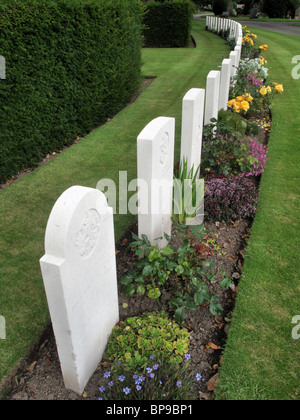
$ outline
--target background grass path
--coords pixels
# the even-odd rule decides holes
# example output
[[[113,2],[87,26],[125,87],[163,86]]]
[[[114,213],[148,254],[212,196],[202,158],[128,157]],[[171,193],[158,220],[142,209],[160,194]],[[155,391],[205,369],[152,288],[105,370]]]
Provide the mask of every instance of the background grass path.
[[[258,399],[279,399],[287,400],[300,399],[300,340],[292,339],[292,318],[296,315],[300,315],[300,276],[299,241],[300,221],[299,217],[300,201],[300,79],[296,80],[292,78],[292,57],[300,54],[299,37],[252,29],[259,37],[259,42],[269,45],[269,50],[263,54],[268,61],[267,67],[270,69],[269,82],[284,83],[285,93],[281,96],[277,97],[272,110],[273,116],[269,159],[261,184],[259,205],[248,246],[242,280],[239,286],[237,302],[221,369],[221,378],[217,391],[217,399],[249,400]]]
[[[136,102],[119,113],[110,122],[94,131],[79,143],[58,156],[53,160],[0,192],[0,315],[5,316],[7,329],[7,340],[0,340],[0,382],[28,351],[31,345],[37,340],[45,326],[50,320],[38,260],[44,255],[44,237],[47,221],[52,208],[59,196],[68,188],[74,185],[79,185],[95,188],[98,181],[104,178],[113,179],[118,184],[119,171],[128,171],[128,181],[136,177],[136,139],[143,128],[153,119],[160,116],[176,117],[176,158],[179,159],[179,150],[182,98],[190,88],[205,88],[207,74],[211,70],[217,70],[223,59],[229,56],[229,47],[219,38],[204,30],[204,22],[194,21],[193,34],[198,48],[178,49],[143,49],[143,76],[157,76],[152,83],[140,96]],[[115,229],[116,241],[123,234],[134,219],[131,215],[115,215]]]

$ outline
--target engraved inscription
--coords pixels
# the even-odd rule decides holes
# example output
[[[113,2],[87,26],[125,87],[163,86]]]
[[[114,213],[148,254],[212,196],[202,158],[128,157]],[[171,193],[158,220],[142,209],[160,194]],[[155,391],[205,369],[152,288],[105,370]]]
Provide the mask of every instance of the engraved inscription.
[[[99,235],[100,227],[100,217],[97,211],[92,209],[87,212],[83,218],[77,233],[76,236],[76,247],[79,253],[82,257],[86,257],[91,254],[96,244]]]
[[[163,136],[161,141],[160,148],[160,162],[163,166],[164,165],[167,159],[169,148],[169,134],[166,132]]]

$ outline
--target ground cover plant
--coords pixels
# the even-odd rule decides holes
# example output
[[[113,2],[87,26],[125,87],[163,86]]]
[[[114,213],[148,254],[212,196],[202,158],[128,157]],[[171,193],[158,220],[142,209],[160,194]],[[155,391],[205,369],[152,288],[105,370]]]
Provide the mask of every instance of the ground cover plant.
[[[2,380],[29,350],[49,322],[49,315],[38,261],[44,253],[44,236],[48,218],[52,208],[59,196],[68,188],[74,185],[80,185],[95,188],[100,179],[108,178],[119,184],[119,170],[127,170],[128,182],[136,177],[136,138],[145,126],[160,114],[176,118],[176,159],[179,160],[180,142],[181,101],[188,90],[196,86],[204,86],[208,72],[222,61],[228,54],[229,48],[213,35],[203,30],[205,26],[205,22],[195,21],[193,25],[193,36],[197,44],[197,48],[175,49],[143,49],[142,54],[143,64],[142,75],[157,77],[132,105],[124,109],[111,120],[44,165],[0,191],[0,250],[0,286],[1,290],[0,303],[0,314],[5,317],[7,325],[7,339],[0,342],[1,357],[0,376]],[[120,239],[136,218],[130,214],[114,216],[116,242]],[[213,49],[215,54],[209,54]]]

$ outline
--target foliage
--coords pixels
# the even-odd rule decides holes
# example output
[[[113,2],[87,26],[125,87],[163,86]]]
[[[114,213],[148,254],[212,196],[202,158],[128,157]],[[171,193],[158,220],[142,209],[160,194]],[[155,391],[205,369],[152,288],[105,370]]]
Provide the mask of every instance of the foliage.
[[[230,138],[220,134],[203,145],[203,166],[206,173],[216,176],[222,175],[229,176],[235,176],[241,173],[249,173],[254,172],[254,165],[258,163],[256,157],[252,156],[248,144],[242,138],[238,139]]]
[[[178,323],[181,325],[186,316],[186,309],[195,310],[200,306],[208,303],[210,311],[213,315],[218,315],[222,312],[222,308],[218,301],[218,296],[213,294],[210,290],[210,284],[216,282],[219,275],[222,279],[221,284],[222,289],[230,286],[230,279],[226,278],[224,270],[216,271],[214,263],[206,259],[203,255],[197,251],[198,244],[203,240],[205,233],[203,225],[186,227],[179,225],[177,233],[181,235],[182,243],[178,248],[169,244],[161,250],[158,246],[151,245],[146,235],[142,235],[141,239],[133,234],[134,241],[129,246],[136,248],[136,255],[140,257],[139,261],[136,264],[136,269],[130,271],[121,279],[121,283],[125,286],[124,291],[125,295],[132,295],[136,293],[143,295],[147,292],[148,297],[154,299],[159,299],[163,293],[170,297],[168,302],[171,309],[175,311],[174,315]],[[170,238],[165,233],[165,238],[170,242]]]
[[[152,355],[159,360],[168,360],[169,364],[178,366],[184,359],[184,355],[188,352],[189,344],[189,334],[186,329],[180,328],[175,322],[170,320],[165,312],[152,313],[145,313],[141,316],[130,318],[114,327],[111,335],[109,339],[105,355],[106,358],[111,361],[117,360],[121,363],[124,370],[138,369],[140,370],[146,367],[148,363],[150,355]]]
[[[186,158],[185,158],[180,162],[178,178],[174,177],[173,209],[172,221],[180,223],[185,223],[187,218],[191,218],[195,216],[201,207],[204,196],[204,186],[203,181],[197,178],[199,174],[200,166],[194,171],[194,165],[188,172],[188,163]]]
[[[184,362],[179,365],[170,363],[167,359],[160,359],[151,354],[148,359],[145,367],[142,371],[124,370],[121,362],[119,361],[112,366],[111,370],[104,373],[104,378],[103,385],[100,386],[99,391],[101,396],[99,400],[154,400],[189,400],[193,398],[193,391],[192,387],[194,382],[203,380],[202,375],[198,373],[195,374],[191,372],[189,363],[190,355],[186,352]]]
[[[262,8],[263,12],[267,14],[269,18],[287,18],[289,12],[294,19],[295,16],[295,12],[298,7],[300,7],[300,3],[299,0],[282,0],[278,1],[274,0],[263,0],[263,6]]]
[[[127,103],[140,85],[141,71],[141,40],[142,6],[139,0],[73,0],[19,0],[2,7],[0,19],[0,54],[6,58],[6,80],[0,80],[0,181],[4,181],[21,169],[33,166],[42,160],[48,153],[60,150],[66,145],[70,145],[78,136],[82,136],[114,115]]]
[[[221,175],[230,176],[236,176],[242,173],[257,175],[261,174],[264,169],[264,165],[266,161],[267,149],[262,145],[249,137],[244,135],[260,132],[261,128],[255,123],[246,121],[241,115],[230,110],[224,111],[219,111],[219,119],[212,122],[212,124],[205,126],[202,159],[202,167],[203,172],[211,177],[212,175],[217,176]]]
[[[255,215],[258,198],[258,192],[255,186],[251,180],[243,175],[240,175],[236,177],[223,177],[208,179],[206,182],[205,205],[207,219],[215,221],[225,221],[225,222],[251,218]]]
[[[157,47],[170,48],[187,47],[188,44],[191,38],[191,29],[192,15],[194,8],[193,3],[189,0],[175,0],[171,1],[166,1],[162,2],[154,1],[146,4],[146,12],[144,18],[144,32],[145,46],[159,48]]]

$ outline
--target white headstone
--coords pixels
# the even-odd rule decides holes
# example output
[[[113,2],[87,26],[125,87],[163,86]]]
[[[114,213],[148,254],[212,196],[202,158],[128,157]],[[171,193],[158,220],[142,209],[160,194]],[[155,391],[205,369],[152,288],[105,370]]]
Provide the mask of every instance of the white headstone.
[[[232,78],[236,75],[237,71],[238,61],[238,52],[236,51],[231,51],[230,55],[231,65],[231,78]]]
[[[236,46],[234,50],[235,51],[237,52],[237,67],[239,67],[239,64],[241,59],[242,47],[240,46]]]
[[[40,263],[63,376],[66,388],[81,394],[101,359],[106,346],[108,338],[119,317],[113,218],[112,208],[108,207],[105,195],[98,190],[78,186],[74,186],[65,191],[57,201],[49,217],[45,239],[45,254]]]
[[[204,124],[206,125],[211,123],[212,118],[218,119],[219,101],[220,78],[220,71],[211,71],[207,77],[206,92],[205,111],[205,115]]]
[[[203,123],[204,113],[205,89],[198,89],[194,88],[187,93],[183,99],[182,110],[181,146],[181,156],[180,154],[181,163],[186,157],[188,166],[188,172],[194,166],[194,175],[200,164],[201,158]]]
[[[139,204],[138,221],[138,233],[140,238],[142,234],[147,235],[148,239],[153,245],[157,245],[161,248],[167,245],[167,241],[164,237],[164,232],[171,237],[172,220],[171,222],[172,212],[173,184],[174,164],[175,118],[159,117],[150,122],[139,135],[137,140],[138,168],[138,182],[141,184],[138,195]]]
[[[219,110],[223,109],[227,111],[227,104],[229,97],[230,84],[231,68],[231,60],[229,59],[224,59],[222,63],[221,76],[220,81],[220,85],[219,106]]]
[[[0,79],[6,79],[6,61],[4,57],[0,55]]]

